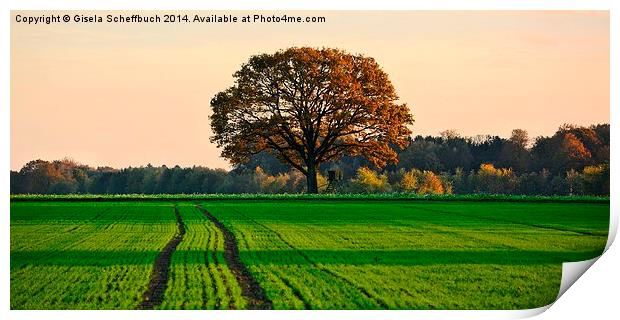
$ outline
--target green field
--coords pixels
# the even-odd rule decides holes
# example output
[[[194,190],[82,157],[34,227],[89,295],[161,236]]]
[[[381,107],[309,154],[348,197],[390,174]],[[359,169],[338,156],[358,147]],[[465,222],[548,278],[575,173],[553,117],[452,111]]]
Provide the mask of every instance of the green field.
[[[11,262],[10,305],[12,309],[134,309],[143,307],[162,309],[235,309],[258,308],[291,309],[520,309],[544,306],[555,300],[559,290],[562,262],[586,260],[601,254],[606,244],[609,216],[609,201],[551,201],[440,201],[337,199],[222,200],[221,199],[153,199],[103,202],[48,199],[13,201],[11,205]],[[171,254],[162,271],[156,267],[165,251]],[[155,282],[152,292],[161,292],[156,300],[147,293]],[[169,246],[174,237],[180,240],[177,246]],[[175,209],[184,228],[181,234]]]

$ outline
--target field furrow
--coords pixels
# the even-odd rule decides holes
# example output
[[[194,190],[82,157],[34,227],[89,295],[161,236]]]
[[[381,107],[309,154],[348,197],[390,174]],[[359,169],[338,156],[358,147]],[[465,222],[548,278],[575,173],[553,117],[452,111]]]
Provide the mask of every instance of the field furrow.
[[[230,268],[224,258],[224,240],[220,230],[195,207],[187,205],[179,205],[178,209],[187,229],[185,236],[172,256],[170,272],[170,280],[161,305],[157,308],[164,309],[226,309],[245,308],[246,301],[241,294],[241,290],[234,277]]]
[[[203,213],[219,230],[223,235],[224,257],[229,268],[234,276],[237,283],[241,288],[241,293],[247,301],[247,307],[250,309],[272,309],[272,302],[266,296],[263,290],[240,260],[239,255],[238,245],[234,234],[227,229],[221,222],[206,210],[201,207],[198,207]],[[231,280],[224,278],[226,284]],[[229,296],[232,293],[228,292]]]
[[[174,210],[178,232],[167,244],[163,250],[158,256],[154,263],[149,283],[146,290],[143,295],[143,299],[138,308],[141,309],[152,309],[161,304],[165,292],[168,285],[168,281],[170,269],[171,257],[174,252],[186,233],[184,223],[179,213],[178,208],[174,205]]]
[[[323,272],[332,277],[342,281],[351,287],[356,289],[367,299],[371,300],[381,308],[387,308],[388,306],[382,299],[372,294],[365,288],[355,283],[348,278],[318,264],[302,251],[297,248],[284,238],[282,234],[266,225],[246,216],[241,212],[235,209],[235,212],[250,221],[274,234],[277,238],[289,248],[298,254],[310,265],[314,268]]]

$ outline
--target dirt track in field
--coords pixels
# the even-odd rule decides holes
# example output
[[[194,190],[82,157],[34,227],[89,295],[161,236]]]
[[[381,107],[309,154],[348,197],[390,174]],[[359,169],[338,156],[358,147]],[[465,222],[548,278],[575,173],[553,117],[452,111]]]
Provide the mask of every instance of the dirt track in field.
[[[167,244],[155,261],[147,289],[144,293],[142,302],[139,304],[138,309],[152,309],[161,304],[168,284],[169,273],[172,254],[174,252],[186,233],[185,226],[180,215],[177,207],[175,205],[174,210],[177,222],[178,232]]]
[[[240,260],[236,239],[233,233],[229,230],[213,215],[201,206],[196,206],[200,211],[219,228],[224,237],[224,257],[230,270],[235,277],[242,291],[242,295],[248,302],[247,308],[256,310],[273,309],[272,301],[268,299],[263,289],[253,277]]]
[[[358,285],[349,279],[341,275],[314,262],[309,256],[286,240],[280,233],[264,224],[257,221],[237,210],[234,211],[248,220],[258,225],[274,234],[285,244],[291,249],[295,251],[305,260],[316,269],[326,273],[335,278],[339,279],[355,288],[364,296],[368,299],[375,301],[382,309],[389,309],[388,304],[379,297],[372,294],[366,289]],[[299,294],[294,292],[295,295],[304,303],[305,309],[311,309],[311,306]]]

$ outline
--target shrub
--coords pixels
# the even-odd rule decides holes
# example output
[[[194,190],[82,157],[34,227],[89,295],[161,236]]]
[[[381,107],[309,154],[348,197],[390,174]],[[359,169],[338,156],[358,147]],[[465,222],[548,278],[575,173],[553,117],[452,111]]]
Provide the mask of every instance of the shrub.
[[[496,168],[491,164],[486,163],[481,165],[479,170],[475,178],[476,191],[486,193],[498,194],[502,193],[507,194],[512,194],[515,192],[517,183],[517,178],[512,169]]]
[[[419,187],[417,191],[418,194],[444,194],[445,190],[441,180],[436,174],[431,171],[423,171],[422,176],[422,180]]]
[[[379,174],[373,170],[366,167],[362,167],[357,170],[356,176],[351,182],[351,188],[353,192],[362,193],[378,193],[389,192],[391,188],[389,184],[387,175],[383,174]]]
[[[415,192],[418,188],[418,182],[419,170],[413,169],[412,170],[404,172],[398,186],[398,190],[402,192],[411,193]]]
[[[592,166],[588,166],[584,167],[583,172],[583,184],[585,193],[591,195],[600,195],[609,194],[610,190],[610,172],[608,164],[602,164],[600,165]]]

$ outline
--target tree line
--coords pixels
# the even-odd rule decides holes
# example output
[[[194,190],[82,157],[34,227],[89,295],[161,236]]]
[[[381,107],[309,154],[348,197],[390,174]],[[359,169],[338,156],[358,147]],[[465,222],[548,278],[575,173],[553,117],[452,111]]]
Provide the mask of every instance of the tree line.
[[[525,130],[516,129],[508,139],[497,136],[462,137],[454,131],[444,131],[438,136],[418,136],[410,138],[407,148],[397,150],[398,162],[380,169],[361,156],[345,156],[338,161],[320,165],[317,180],[319,191],[324,191],[327,185],[327,170],[339,171],[344,178],[337,182],[335,192],[350,193],[407,192],[422,194],[433,193],[437,194],[446,193],[462,194],[479,193],[537,195],[609,195],[609,180],[610,124],[600,124],[587,127],[563,125],[551,137],[538,137],[532,141]],[[278,160],[275,154],[264,151],[251,156],[249,162],[235,165],[230,171],[199,166],[187,167],[146,166],[117,169],[106,167],[95,168],[67,159],[53,161],[35,160],[28,163],[19,171],[11,171],[11,194],[63,194],[76,193],[109,194],[143,193],[148,194],[209,193],[298,193],[306,191],[306,176]]]

